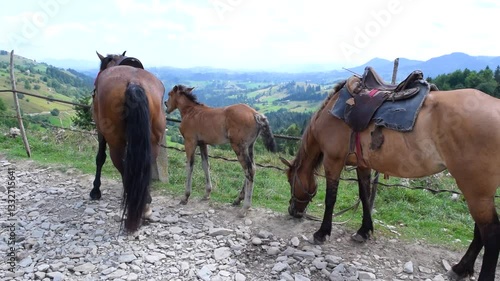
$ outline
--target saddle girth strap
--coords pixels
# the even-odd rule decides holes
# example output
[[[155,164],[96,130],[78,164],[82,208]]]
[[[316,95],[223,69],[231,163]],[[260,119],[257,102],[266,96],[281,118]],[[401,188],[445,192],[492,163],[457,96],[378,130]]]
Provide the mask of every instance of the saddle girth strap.
[[[362,148],[360,138],[360,133],[355,131],[352,131],[351,133],[349,154],[355,154],[356,158],[356,166],[359,167],[367,168],[367,163],[364,161],[363,156]]]

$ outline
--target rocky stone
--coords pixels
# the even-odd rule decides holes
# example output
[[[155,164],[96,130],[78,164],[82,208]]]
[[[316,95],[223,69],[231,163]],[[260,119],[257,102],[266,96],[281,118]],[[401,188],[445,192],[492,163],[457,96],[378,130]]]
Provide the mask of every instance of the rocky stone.
[[[224,259],[230,257],[232,253],[231,252],[230,248],[226,247],[221,247],[214,250],[214,258],[216,261]]]
[[[406,262],[404,266],[403,271],[408,274],[413,274],[414,270],[412,261],[408,261],[410,262]]]
[[[78,272],[85,274],[86,274],[93,271],[96,268],[95,265],[94,265],[90,263],[87,263],[80,265],[73,268],[73,271]]]

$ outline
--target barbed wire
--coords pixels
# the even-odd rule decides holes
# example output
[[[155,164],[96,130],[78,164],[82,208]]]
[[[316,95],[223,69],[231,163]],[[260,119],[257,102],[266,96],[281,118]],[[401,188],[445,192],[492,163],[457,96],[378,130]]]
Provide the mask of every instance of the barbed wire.
[[[408,189],[413,190],[423,190],[428,191],[434,194],[445,193],[450,193],[459,195],[463,195],[459,191],[448,189],[438,189],[438,190],[423,186],[411,186],[400,184],[386,184],[379,181],[378,185],[391,188],[394,187],[399,187]],[[256,166],[263,168],[270,168],[275,169],[279,171],[286,172],[287,169],[271,165],[255,163]],[[208,155],[209,158],[220,159],[229,162],[239,162],[239,160],[237,159],[228,158],[223,156],[218,156]],[[352,178],[340,177],[339,179],[343,181],[347,181],[358,182],[358,179]],[[172,146],[165,146],[169,149],[180,151],[185,153],[185,150]],[[315,175],[321,177],[326,178],[326,176],[322,174],[315,172]],[[500,195],[497,195],[496,198],[500,198]],[[199,151],[197,154],[199,155]]]
[[[399,187],[414,190],[423,190],[428,191],[434,194],[445,193],[450,193],[455,194],[462,195],[462,193],[454,190],[446,189],[441,189],[437,190],[423,186],[410,186],[399,184],[387,184],[378,182],[379,185],[386,187]],[[51,101],[69,104],[86,108],[90,108],[91,106],[47,97],[22,91],[7,89],[0,89],[0,92],[13,92],[20,93],[31,96],[44,99]],[[28,119],[28,121],[39,124],[54,128],[68,130],[84,134],[93,135],[98,135],[95,132],[79,130],[71,128],[58,126],[46,122],[42,122],[32,119]],[[255,165],[262,168],[269,168],[274,169],[285,172],[287,170],[280,167],[257,163]],[[209,157],[214,159],[218,159],[230,162],[238,162],[238,159],[232,159],[221,156],[208,155]],[[290,140],[301,140],[301,137],[290,136],[282,135],[276,135],[275,133],[274,137]],[[340,177],[340,180],[358,182],[358,180],[354,178],[344,178]],[[180,123],[181,120],[166,117],[166,120],[169,121]],[[165,146],[170,149],[174,149],[182,152],[186,152],[185,151],[176,147],[170,146]],[[17,118],[17,116],[0,115],[2,117],[13,118]],[[315,173],[316,175],[322,177],[326,177],[321,174]],[[500,198],[500,195],[496,195],[495,198]]]
[[[0,93],[10,92],[11,93],[19,93],[30,96],[38,98],[44,99],[51,102],[57,102],[67,104],[84,108],[89,109],[92,107],[89,105],[72,102],[54,98],[51,98],[43,96],[36,94],[30,93],[23,91],[8,89],[0,89]],[[301,140],[301,137],[293,136],[282,135],[278,134],[274,134],[274,137],[279,139],[292,140]],[[166,117],[166,120],[169,121],[179,123],[181,122],[181,120],[168,117]]]
[[[51,124],[47,122],[37,120],[30,118],[21,117],[21,120],[25,120],[26,121],[44,126],[50,127],[56,129],[60,129],[67,130],[84,134],[91,135],[97,135],[97,132],[93,131],[88,131],[76,129],[69,127],[64,127]],[[0,115],[0,117],[7,118],[17,119],[17,116],[4,115]]]
[[[51,102],[56,102],[73,105],[73,106],[77,106],[85,108],[90,108],[91,106],[89,105],[81,104],[54,98],[51,98],[43,96],[36,94],[30,93],[23,91],[8,89],[0,89],[0,93],[10,92],[13,93],[21,93],[21,94],[39,98],[47,100]]]

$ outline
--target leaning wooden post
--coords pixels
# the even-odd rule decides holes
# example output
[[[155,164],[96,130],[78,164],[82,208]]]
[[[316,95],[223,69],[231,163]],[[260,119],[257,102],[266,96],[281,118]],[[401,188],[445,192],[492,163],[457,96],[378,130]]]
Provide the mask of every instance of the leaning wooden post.
[[[396,58],[394,61],[394,65],[392,77],[391,83],[394,84],[396,83],[396,80],[398,68],[399,62],[399,58]]]
[[[154,180],[158,180],[162,182],[168,183],[169,178],[168,171],[168,161],[166,143],[166,130],[165,130],[162,141],[160,142],[159,153],[156,162],[152,163],[152,179]]]
[[[20,108],[19,102],[16,90],[16,83],[14,73],[14,66],[13,60],[14,54],[14,50],[12,50],[10,56],[10,75],[11,81],[14,100],[17,116],[20,131],[23,141],[28,157],[31,157],[31,153],[29,144],[26,135],[22,118]]]

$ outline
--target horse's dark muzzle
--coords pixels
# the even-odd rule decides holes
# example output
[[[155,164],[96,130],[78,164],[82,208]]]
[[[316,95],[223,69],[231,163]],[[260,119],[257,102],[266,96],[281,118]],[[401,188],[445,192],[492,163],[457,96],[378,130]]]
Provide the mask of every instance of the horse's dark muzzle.
[[[295,209],[293,204],[290,204],[289,208],[288,209],[289,214],[294,217],[297,218],[302,218],[304,214],[303,212],[299,212]]]

